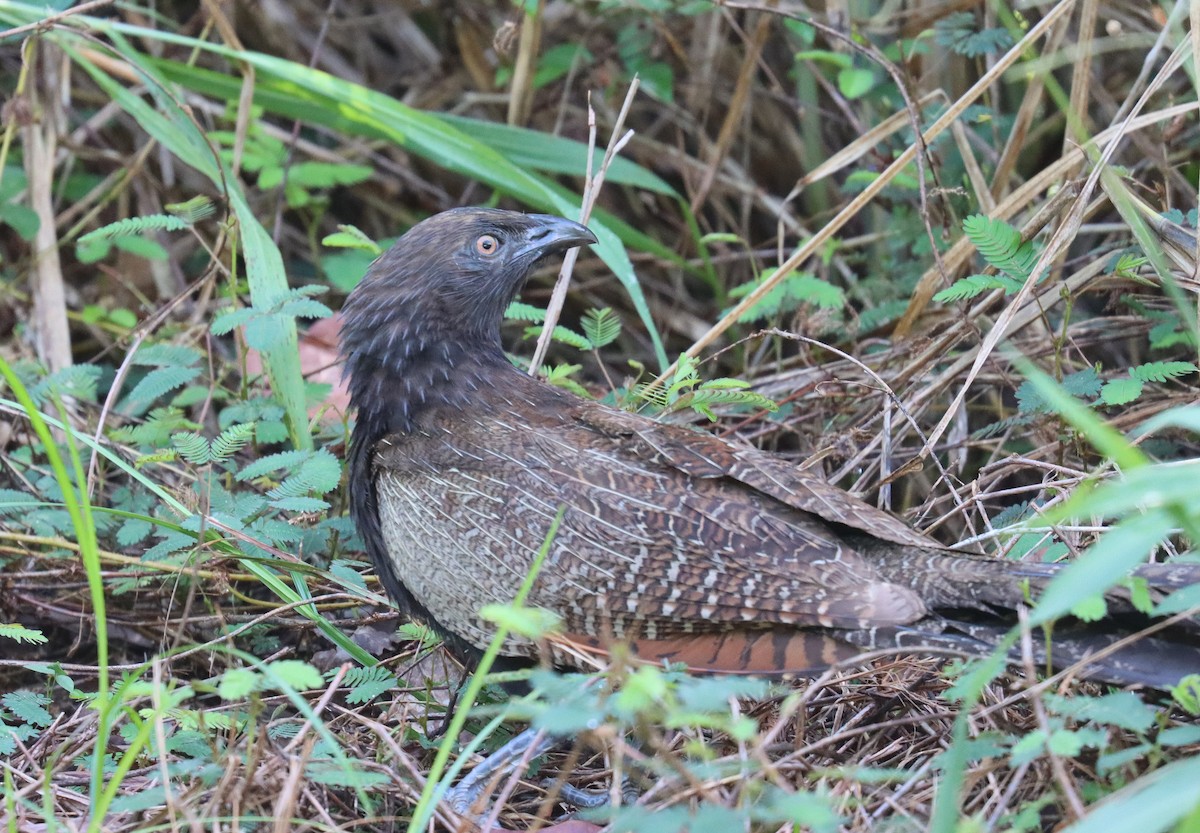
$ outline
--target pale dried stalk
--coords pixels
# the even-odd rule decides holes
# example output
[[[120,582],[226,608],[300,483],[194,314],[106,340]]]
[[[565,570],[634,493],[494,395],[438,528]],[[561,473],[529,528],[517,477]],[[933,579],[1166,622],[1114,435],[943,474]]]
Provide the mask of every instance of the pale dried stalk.
[[[596,136],[595,114],[589,100],[589,136],[585,187],[582,199],[580,223],[587,224],[609,168],[617,155],[633,137],[634,131],[621,131],[641,82],[635,75],[615,122],[606,151],[594,176],[592,170]],[[550,343],[553,330],[559,319],[569,286],[572,272],[580,249],[575,247],[567,252],[547,308],[545,321],[530,363],[529,375],[536,376],[543,362]]]
[[[24,56],[30,65],[29,84],[26,93],[31,104],[29,122],[23,127],[26,174],[28,179],[30,208],[38,215],[39,225],[33,240],[33,266],[31,273],[35,343],[38,357],[51,373],[72,365],[72,356],[64,284],[58,249],[58,240],[53,198],[56,151],[60,124],[63,120],[60,85],[63,81],[63,52],[49,41],[32,39],[26,42]]]

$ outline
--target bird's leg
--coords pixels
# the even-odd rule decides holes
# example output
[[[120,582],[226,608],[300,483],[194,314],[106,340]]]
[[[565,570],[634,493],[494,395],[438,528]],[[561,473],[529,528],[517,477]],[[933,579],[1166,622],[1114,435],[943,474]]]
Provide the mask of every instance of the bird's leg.
[[[446,800],[459,815],[470,816],[486,789],[499,775],[524,765],[562,743],[565,739],[531,728],[520,733],[486,758],[446,794]],[[595,809],[611,804],[610,791],[594,792],[566,783],[560,783],[557,788],[560,798],[580,809]],[[623,804],[635,803],[640,794],[629,777],[625,776],[621,778],[621,793]],[[541,783],[548,788],[555,784],[556,779],[548,778]]]
[[[481,797],[485,789],[496,775],[512,769],[518,764],[525,763],[550,750],[560,743],[561,739],[547,734],[542,730],[528,729],[513,738],[481,762],[457,785],[448,792],[446,798],[451,807],[461,815],[468,815]]]

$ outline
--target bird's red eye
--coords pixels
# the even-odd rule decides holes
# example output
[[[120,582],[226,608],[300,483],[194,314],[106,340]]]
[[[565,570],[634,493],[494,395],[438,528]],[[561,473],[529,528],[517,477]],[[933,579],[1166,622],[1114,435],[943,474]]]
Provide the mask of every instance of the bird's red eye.
[[[494,236],[485,234],[481,236],[476,240],[475,247],[478,253],[485,256],[490,256],[496,253],[499,248],[499,241]]]

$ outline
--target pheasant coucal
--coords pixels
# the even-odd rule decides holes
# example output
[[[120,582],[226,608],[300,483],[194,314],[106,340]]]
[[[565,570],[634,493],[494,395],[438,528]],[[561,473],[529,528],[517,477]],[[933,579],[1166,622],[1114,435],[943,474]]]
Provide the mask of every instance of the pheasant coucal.
[[[640,660],[681,662],[698,671],[775,674],[812,672],[876,646],[938,646],[985,654],[1015,620],[1014,609],[1056,574],[1057,566],[973,556],[949,550],[815,476],[758,449],[584,400],[525,375],[508,362],[500,342],[501,315],[540,258],[597,240],[587,228],[563,218],[470,207],[441,213],[416,225],[377,261],[344,305],[341,344],[352,403],[358,410],[350,452],[351,512],[383,582],[404,613],[430,623],[467,662],[479,656],[494,634],[478,610],[487,603],[511,603],[562,507],[565,512],[527,601],[559,614],[563,631],[553,639],[553,660],[576,665],[578,654],[604,654],[613,641],[627,641]],[[1088,668],[1089,675],[1109,681],[1167,686],[1200,667],[1200,651],[1189,632],[1181,643],[1146,638]],[[1121,635],[1065,626],[1055,630],[1055,661],[1076,661]],[[1200,565],[1145,565],[1139,572],[1159,594],[1200,580]],[[502,649],[509,657],[534,659],[536,643],[513,635]],[[1112,606],[1130,608],[1114,593]]]

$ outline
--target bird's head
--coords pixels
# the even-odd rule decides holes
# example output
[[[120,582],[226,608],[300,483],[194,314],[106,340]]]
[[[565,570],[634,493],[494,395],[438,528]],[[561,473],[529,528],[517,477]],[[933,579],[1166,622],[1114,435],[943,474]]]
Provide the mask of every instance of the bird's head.
[[[559,217],[481,208],[459,208],[435,215],[414,226],[372,265],[366,276],[350,295],[342,309],[341,348],[351,380],[351,400],[360,407],[368,401],[379,401],[387,387],[403,383],[418,398],[425,395],[456,367],[470,361],[503,361],[499,335],[503,313],[539,259],[597,240],[585,226]]]
[[[585,226],[560,217],[482,208],[458,208],[439,213],[415,225],[372,265],[371,269],[346,302],[347,314],[381,322],[389,313],[405,315],[421,336],[434,327],[446,328],[446,334],[472,340],[482,336],[490,340],[498,336],[501,316],[539,259],[597,240]]]

